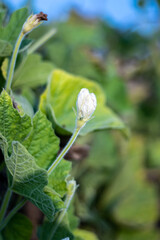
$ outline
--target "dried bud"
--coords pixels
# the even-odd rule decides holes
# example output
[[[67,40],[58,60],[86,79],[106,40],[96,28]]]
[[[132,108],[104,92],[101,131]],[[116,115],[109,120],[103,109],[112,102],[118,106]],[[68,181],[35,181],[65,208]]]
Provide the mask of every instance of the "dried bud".
[[[97,104],[97,102],[96,97],[94,93],[89,93],[89,90],[85,88],[81,89],[81,90],[78,95],[77,102],[77,108],[78,120],[83,120],[84,122],[88,121],[94,112],[96,108]]]
[[[23,26],[23,33],[26,34],[28,33],[41,24],[42,21],[46,21],[48,20],[47,18],[47,14],[45,14],[42,12],[41,12],[38,14],[30,15],[26,21]]]

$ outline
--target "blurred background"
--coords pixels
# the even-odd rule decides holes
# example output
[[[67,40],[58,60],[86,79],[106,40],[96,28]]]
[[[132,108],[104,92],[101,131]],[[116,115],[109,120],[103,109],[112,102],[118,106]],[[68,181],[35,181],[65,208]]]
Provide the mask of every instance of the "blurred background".
[[[93,133],[84,138],[80,138],[67,157],[73,161],[73,173],[79,185],[74,204],[74,212],[79,218],[80,227],[94,232],[97,237],[93,239],[108,240],[160,240],[160,111],[160,0],[154,0],[66,0],[37,0],[33,1],[13,0],[5,0],[1,3],[7,6],[8,14],[19,8],[27,5],[32,13],[42,11],[48,14],[49,22],[34,31],[29,37],[38,39],[49,30],[53,28],[57,28],[57,33],[38,50],[42,55],[44,59],[52,62],[54,66],[74,74],[83,76],[99,83],[105,92],[107,99],[107,103],[121,118],[131,130],[131,135],[129,139],[125,139],[119,131],[102,131]],[[34,106],[34,90],[23,91],[24,96],[28,97]]]

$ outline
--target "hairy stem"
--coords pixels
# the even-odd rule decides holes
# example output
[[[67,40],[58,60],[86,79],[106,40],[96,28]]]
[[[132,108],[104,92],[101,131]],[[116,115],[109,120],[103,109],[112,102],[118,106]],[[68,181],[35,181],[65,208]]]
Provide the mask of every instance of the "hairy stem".
[[[10,92],[12,82],[13,78],[14,71],[17,57],[21,42],[22,42],[24,35],[23,31],[22,30],[18,38],[13,51],[12,57],[10,63],[8,74],[5,88],[8,93]]]
[[[2,224],[0,226],[0,231],[2,231],[11,219],[24,205],[27,201],[25,198],[24,200],[23,200],[16,205],[13,209],[4,220]]]
[[[51,173],[60,162],[64,156],[69,150],[75,141],[79,133],[83,126],[81,127],[76,127],[75,131],[74,132],[69,141],[65,147],[53,163],[50,167],[47,172],[48,172],[48,175],[52,174]]]
[[[56,220],[52,229],[51,228],[51,233],[48,240],[52,240],[55,233],[57,229],[61,223],[65,215],[66,214],[72,200],[76,190],[76,185],[75,185],[72,190],[68,191],[65,202],[65,206],[64,210],[60,213]]]
[[[7,210],[10,199],[12,194],[12,190],[9,188],[8,188],[3,200],[1,207],[0,214],[0,226],[2,222]]]

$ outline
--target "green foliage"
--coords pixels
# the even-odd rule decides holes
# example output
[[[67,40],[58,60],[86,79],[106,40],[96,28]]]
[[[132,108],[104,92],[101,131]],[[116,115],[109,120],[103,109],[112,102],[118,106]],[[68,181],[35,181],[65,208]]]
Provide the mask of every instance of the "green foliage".
[[[86,240],[84,239],[93,240],[98,240],[97,236],[93,233],[85,230],[79,229],[78,229],[74,231],[75,239],[76,240]]]
[[[12,180],[10,180],[10,188],[15,192],[23,196],[29,200],[34,204],[41,209],[51,222],[53,220],[55,209],[53,203],[46,193],[45,195],[43,190],[44,188],[47,184],[47,171],[41,168],[35,163],[35,159],[29,153],[25,148],[25,147],[18,142],[13,141],[12,144],[12,152],[10,156],[8,154],[8,148],[6,140],[1,136],[1,140],[0,145],[2,150],[3,150],[5,161],[7,168],[12,176]]]
[[[5,228],[2,233],[3,237],[3,240],[16,240],[14,239],[21,240],[30,240],[32,232],[32,224],[29,220],[28,218],[23,215],[19,213],[13,217]]]
[[[108,209],[111,204],[112,207],[109,211],[113,211],[113,216],[116,220],[127,224],[127,223],[135,225],[146,225],[153,224],[157,217],[157,213],[156,204],[157,203],[156,196],[156,192],[154,186],[153,186],[145,180],[145,172],[143,168],[144,146],[141,138],[137,136],[136,139],[132,137],[132,141],[130,143],[128,150],[130,158],[128,160],[126,157],[126,161],[120,173],[116,177],[112,184],[112,186],[109,190],[107,196],[107,203],[104,203]],[[138,209],[138,214],[136,213]]]
[[[51,165],[55,158],[59,149],[59,139],[55,135],[50,123],[40,111],[34,116],[32,126],[30,117],[26,115],[21,116],[15,108],[13,107],[11,99],[7,93],[3,91],[0,97],[1,105],[0,103],[1,119],[1,128],[2,140],[1,147],[4,152],[6,164],[9,171],[13,178],[10,180],[12,188],[12,190],[30,200],[43,211],[50,220],[53,220],[54,213],[62,209],[63,207],[63,202],[61,198],[66,192],[66,177],[68,176],[71,166],[70,162],[62,161],[61,163],[57,168],[56,173],[51,174],[49,178],[49,184],[48,181],[48,177],[46,169]],[[10,157],[8,154],[8,149],[11,155]]]
[[[0,96],[0,132],[6,139],[8,143],[9,147],[10,150],[11,146],[12,140],[22,142],[29,133],[31,130],[31,120],[29,116],[25,115],[21,117],[17,110],[13,106],[12,101],[10,97],[6,92],[4,89]]]
[[[38,54],[31,54],[27,56],[20,65],[15,74],[13,82],[13,88],[16,89],[20,89],[25,87],[29,87],[34,88],[38,86],[44,85],[47,82],[49,74],[50,74],[53,69],[53,65],[48,61],[42,61],[41,56]]]
[[[146,230],[142,232],[136,232],[130,231],[132,232],[126,232],[128,231],[124,232],[124,231],[120,233],[117,239],[118,240],[136,240],[134,239],[139,240],[145,240],[147,239],[158,240],[159,236],[158,231]]]
[[[52,75],[46,90],[41,97],[40,108],[45,114],[50,114],[52,122],[59,128],[55,129],[58,131],[60,128],[61,132],[67,133],[65,131],[72,133],[75,127],[75,121],[76,117],[73,110],[73,107],[76,108],[76,102],[79,91],[83,88],[88,88],[90,92],[94,92],[96,96],[98,104],[92,120],[90,120],[82,130],[80,134],[83,135],[88,133],[94,130],[111,128],[116,129],[120,129],[124,130],[125,127],[123,123],[112,111],[112,110],[105,106],[106,101],[105,96],[102,90],[99,85],[94,82],[88,80],[83,78],[72,75],[60,70],[55,70]],[[61,99],[61,101],[58,100]]]
[[[38,49],[38,53],[29,54],[25,51],[33,41],[29,39],[24,39],[21,45],[16,66],[11,97],[3,90],[0,96],[0,144],[4,154],[5,162],[0,162],[0,178],[3,182],[6,167],[9,186],[16,193],[10,201],[7,215],[17,199],[22,197],[31,201],[40,208],[51,221],[64,209],[67,190],[67,182],[73,165],[73,173],[79,185],[74,203],[72,203],[54,236],[53,240],[80,240],[92,239],[107,240],[121,240],[134,239],[138,240],[159,239],[159,233],[156,228],[159,222],[159,195],[157,189],[159,189],[159,164],[160,158],[159,145],[159,123],[160,119],[159,108],[160,100],[159,67],[160,57],[155,44],[158,40],[156,33],[153,38],[142,37],[133,31],[129,31],[125,34],[109,27],[106,23],[99,21],[85,21],[73,13],[68,22],[58,24],[58,30],[55,36]],[[63,159],[49,177],[46,170],[54,161],[59,151],[59,145],[64,148],[69,136],[74,130],[76,117],[72,108],[76,108],[76,100],[80,89],[84,87],[95,93],[98,101],[97,109],[92,120],[87,123],[81,135],[95,131],[93,133],[79,139],[75,145],[70,149],[66,157],[73,160],[73,164]],[[0,72],[0,87],[4,89],[9,63],[9,58],[27,15],[27,9],[17,10],[12,16],[7,26],[5,17],[7,11],[0,6]],[[0,239],[30,239],[32,226],[25,217],[19,214],[14,216],[0,235]],[[51,223],[44,217],[44,223],[39,226],[38,239],[48,239],[55,222]],[[124,133],[126,130],[123,123],[111,109],[120,115],[132,129],[131,141],[125,142],[119,131],[108,131],[108,129],[121,129]],[[36,30],[29,36],[39,40],[51,25],[42,27]],[[5,191],[5,184],[0,184],[2,199]],[[45,92],[41,95],[45,85],[47,85]],[[39,97],[41,94],[40,105],[38,110]],[[65,71],[59,70],[54,70],[54,66]],[[50,81],[46,83],[50,74]]]
[[[45,169],[47,169],[51,163],[53,159],[55,159],[56,156],[59,149],[59,140],[57,136],[55,135],[50,122],[46,119],[45,115],[38,111],[35,115],[33,119],[33,126],[29,136],[24,140],[23,144],[30,153],[36,160],[37,165]]]
[[[13,13],[9,22],[7,26],[4,27],[0,26],[0,33],[1,31],[0,40],[0,56],[10,56],[12,52],[12,50],[14,46],[19,34],[21,31],[23,24],[25,21],[28,15],[28,11],[27,8],[23,8],[18,10]],[[1,20],[4,16],[4,11],[2,11],[3,15],[2,15]]]

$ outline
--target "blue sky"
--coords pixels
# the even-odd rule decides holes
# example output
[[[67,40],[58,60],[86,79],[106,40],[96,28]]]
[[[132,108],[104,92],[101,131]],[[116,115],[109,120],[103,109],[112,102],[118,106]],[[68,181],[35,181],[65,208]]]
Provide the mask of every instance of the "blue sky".
[[[157,6],[156,0],[148,0],[147,6],[143,9],[137,8],[137,0],[33,0],[31,1],[34,12],[43,11],[49,14],[49,20],[62,20],[66,19],[69,13],[70,9],[75,9],[82,15],[89,18],[95,17],[99,17],[106,20],[113,26],[120,29],[124,30],[131,29],[135,31],[143,32],[145,34],[151,33],[160,27],[159,26],[160,15],[159,10]],[[3,2],[7,4],[11,10],[14,10],[25,5],[27,0],[3,0]]]

